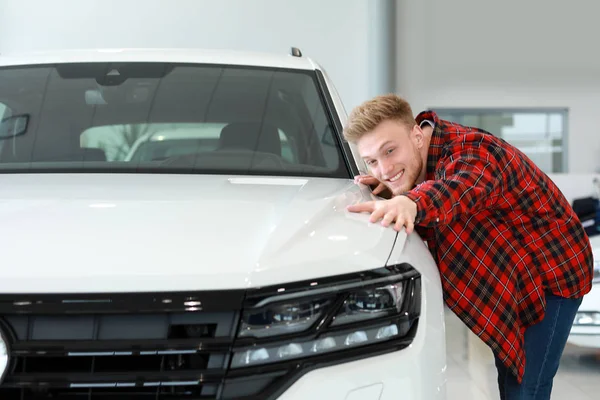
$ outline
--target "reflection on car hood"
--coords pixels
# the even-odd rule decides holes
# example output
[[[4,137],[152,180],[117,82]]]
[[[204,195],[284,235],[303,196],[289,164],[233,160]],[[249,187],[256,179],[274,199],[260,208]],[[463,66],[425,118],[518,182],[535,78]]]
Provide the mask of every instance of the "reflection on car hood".
[[[346,205],[367,197],[350,179],[239,177],[216,175],[72,174],[10,174],[0,176],[0,206],[3,278],[0,282],[0,292],[95,292],[192,290],[254,287],[314,278],[379,267],[385,264],[396,237],[392,229],[368,223],[367,214],[350,214],[345,209]]]

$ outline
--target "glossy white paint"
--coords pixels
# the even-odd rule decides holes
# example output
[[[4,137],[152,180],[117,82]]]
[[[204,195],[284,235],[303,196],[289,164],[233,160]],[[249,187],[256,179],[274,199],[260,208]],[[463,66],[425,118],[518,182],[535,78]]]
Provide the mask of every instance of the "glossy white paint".
[[[3,244],[2,259],[6,268],[0,281],[0,292],[95,292],[224,289],[269,285],[381,267],[385,264],[393,245],[395,233],[376,224],[369,224],[367,216],[347,213],[345,205],[369,198],[369,193],[362,191],[349,180],[220,176],[104,174],[53,174],[31,175],[0,175],[0,240]]]
[[[279,399],[285,400],[303,400],[307,398],[383,400],[402,399],[445,400],[446,358],[442,291],[436,266],[425,245],[415,232],[409,236],[369,222],[366,214],[350,214],[345,209],[348,204],[375,198],[366,187],[355,185],[351,179],[316,179],[283,177],[123,174],[0,174],[0,239],[3,244],[2,258],[4,267],[0,284],[0,293],[33,292],[124,292],[245,288],[288,283],[370,269],[402,262],[410,262],[423,276],[422,315],[414,342],[404,350],[312,371],[291,386]],[[318,69],[319,65],[307,59],[286,56],[242,55],[236,52],[162,50],[72,51],[0,58],[0,66],[71,61],[145,61],[212,62],[308,69]],[[342,124],[346,122],[346,112],[332,82],[325,73],[326,83]],[[367,171],[354,147],[352,158],[362,171]]]

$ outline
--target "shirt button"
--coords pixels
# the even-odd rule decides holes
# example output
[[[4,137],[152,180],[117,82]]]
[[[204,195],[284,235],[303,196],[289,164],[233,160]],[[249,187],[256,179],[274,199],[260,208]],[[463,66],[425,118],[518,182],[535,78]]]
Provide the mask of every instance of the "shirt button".
[[[440,217],[436,218],[436,222],[439,223],[439,218]]]

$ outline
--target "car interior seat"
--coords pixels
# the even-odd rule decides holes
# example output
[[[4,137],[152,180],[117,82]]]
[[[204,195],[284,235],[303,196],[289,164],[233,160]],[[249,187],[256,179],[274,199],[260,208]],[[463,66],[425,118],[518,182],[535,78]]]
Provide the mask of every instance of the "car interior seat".
[[[222,130],[220,134],[218,148],[219,150],[234,149],[248,150],[273,154],[279,157],[282,155],[282,149],[281,142],[277,128],[273,125],[260,122],[237,122],[226,125]]]

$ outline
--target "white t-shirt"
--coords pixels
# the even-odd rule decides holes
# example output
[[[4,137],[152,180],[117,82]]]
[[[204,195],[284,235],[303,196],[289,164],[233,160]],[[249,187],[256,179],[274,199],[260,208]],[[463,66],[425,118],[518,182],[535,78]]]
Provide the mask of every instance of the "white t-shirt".
[[[433,128],[435,128],[435,125],[433,121],[427,120],[423,120],[420,125],[420,126],[422,129],[424,124],[428,124]]]

